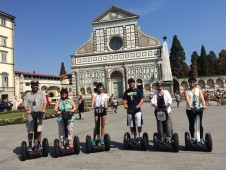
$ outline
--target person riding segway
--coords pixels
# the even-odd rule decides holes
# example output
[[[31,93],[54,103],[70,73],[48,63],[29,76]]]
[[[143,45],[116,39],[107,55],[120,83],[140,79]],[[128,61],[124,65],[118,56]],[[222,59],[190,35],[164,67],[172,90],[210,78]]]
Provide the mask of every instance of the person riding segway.
[[[129,89],[125,91],[123,98],[123,100],[124,108],[127,109],[127,125],[130,126],[131,136],[129,132],[126,132],[124,135],[124,141],[123,141],[125,150],[126,149],[137,149],[148,150],[149,145],[148,144],[148,135],[145,131],[142,136],[142,127],[143,121],[140,108],[143,103],[144,99],[143,94],[139,89],[135,88],[135,80],[132,78],[128,79]],[[136,128],[138,131],[138,136],[136,130]]]
[[[43,125],[42,126],[43,114],[45,113],[46,103],[46,98],[44,94],[38,89],[38,85],[39,83],[36,79],[35,81],[31,81],[31,88],[32,90],[30,92],[26,93],[24,100],[24,106],[27,114],[26,115],[26,124],[28,135],[28,145],[24,140],[21,144],[21,160],[26,160],[27,158],[44,156],[47,157],[49,153],[49,146],[47,138],[44,138],[41,146],[41,141]],[[34,136],[34,145],[32,148],[32,139]]]
[[[190,135],[189,132],[185,132],[185,149],[187,150],[196,149],[200,149],[208,151],[206,152],[211,152],[212,150],[212,138],[210,133],[206,133],[205,136],[205,140],[203,137],[203,128],[202,123],[203,109],[206,109],[206,104],[203,95],[202,91],[198,88],[196,86],[196,78],[191,76],[188,80],[189,84],[189,89],[187,89],[184,93],[185,98],[187,103],[186,104],[186,111],[189,122],[189,127]]]
[[[95,126],[93,133],[93,140],[91,140],[91,136],[89,135],[86,136],[86,149],[87,153],[95,152],[100,151],[109,151],[110,149],[110,138],[109,134],[105,133],[105,127],[107,112],[107,102],[108,98],[106,94],[104,92],[104,85],[100,82],[99,84],[98,82],[96,86],[97,92],[93,94],[91,106],[94,110]],[[97,135],[97,140],[96,138]]]
[[[153,136],[154,149],[157,150],[161,148],[170,148],[168,149],[175,151],[173,152],[178,152],[179,150],[179,142],[178,135],[177,133],[173,133],[172,123],[171,110],[172,99],[169,92],[167,90],[163,90],[163,82],[161,81],[157,81],[156,84],[157,90],[154,94],[152,99],[151,100],[152,105],[155,107],[155,111],[154,111],[157,123],[157,127],[158,133],[155,132]]]
[[[74,136],[74,139],[73,136],[73,122],[75,118],[75,116],[73,114],[76,108],[76,106],[73,100],[69,98],[68,97],[68,93],[67,89],[62,89],[60,93],[61,95],[61,97],[56,103],[54,110],[57,114],[57,119],[59,130],[59,139],[55,139],[54,142],[54,153],[55,157],[56,157],[68,154],[79,154],[80,152],[80,144],[78,136]]]

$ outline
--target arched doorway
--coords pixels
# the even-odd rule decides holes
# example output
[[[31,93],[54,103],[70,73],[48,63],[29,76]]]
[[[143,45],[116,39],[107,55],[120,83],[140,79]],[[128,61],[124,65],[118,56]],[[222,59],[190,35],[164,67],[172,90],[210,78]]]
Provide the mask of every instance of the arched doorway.
[[[112,86],[111,91],[115,97],[116,96],[118,98],[122,98],[123,96],[123,77],[122,73],[118,71],[115,71],[111,73],[111,83],[112,81],[111,88]]]

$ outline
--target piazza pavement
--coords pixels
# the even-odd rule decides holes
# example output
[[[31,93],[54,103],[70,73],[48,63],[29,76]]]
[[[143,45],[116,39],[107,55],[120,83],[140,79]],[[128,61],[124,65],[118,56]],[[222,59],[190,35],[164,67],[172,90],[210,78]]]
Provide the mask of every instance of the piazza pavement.
[[[180,108],[176,108],[176,102],[173,102],[172,109],[174,132],[178,132],[180,149],[178,153],[175,153],[167,151],[154,151],[153,148],[152,138],[153,134],[156,130],[156,123],[154,115],[154,108],[150,106],[150,103],[144,103],[142,106],[143,119],[144,119],[143,131],[147,132],[149,136],[149,145],[150,147],[148,151],[130,150],[123,150],[123,137],[125,132],[130,130],[126,125],[126,112],[122,106],[119,106],[118,113],[116,114],[108,110],[108,112],[106,128],[111,138],[111,150],[108,152],[102,152],[86,154],[85,149],[85,139],[87,134],[92,135],[94,124],[93,111],[85,112],[85,120],[76,120],[74,124],[74,134],[79,135],[81,146],[81,151],[79,155],[72,155],[56,158],[53,157],[53,140],[58,137],[58,127],[55,119],[44,120],[44,129],[43,136],[48,138],[50,146],[50,154],[48,157],[44,157],[22,161],[20,159],[20,146],[22,141],[27,139],[25,124],[2,126],[0,126],[0,169],[9,170],[30,170],[37,169],[44,170],[81,169],[113,169],[117,170],[124,169],[146,169],[161,170],[165,169],[170,170],[199,170],[203,169],[216,170],[222,170],[226,169],[226,117],[226,106],[216,106],[216,102],[211,102],[212,105],[207,108],[204,112],[203,124],[204,128],[204,133],[209,132],[211,133],[213,142],[213,149],[211,153],[200,151],[185,151],[184,144],[184,135],[185,131],[188,131],[188,123],[185,111],[185,102],[182,102]]]

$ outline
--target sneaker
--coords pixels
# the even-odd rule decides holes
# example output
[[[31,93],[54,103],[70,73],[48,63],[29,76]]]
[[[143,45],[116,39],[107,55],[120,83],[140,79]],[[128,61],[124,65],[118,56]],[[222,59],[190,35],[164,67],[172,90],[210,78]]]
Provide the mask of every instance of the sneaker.
[[[195,143],[196,139],[195,141],[195,138],[191,138],[191,143]]]
[[[30,144],[27,148],[27,151],[30,152],[32,151],[32,146]]]
[[[40,143],[37,148],[38,150],[42,150],[43,148]]]
[[[160,143],[164,144],[164,138],[161,138],[159,139]]]
[[[94,140],[92,140],[91,143],[92,145],[96,145],[96,141]]]
[[[134,140],[135,139],[131,138],[129,143],[132,144],[134,144]]]
[[[202,138],[200,141],[201,144],[205,144],[205,140]]]
[[[104,140],[102,139],[100,139],[100,144],[103,145],[104,145]]]
[[[138,144],[140,144],[142,140],[142,138],[140,136],[138,139]]]

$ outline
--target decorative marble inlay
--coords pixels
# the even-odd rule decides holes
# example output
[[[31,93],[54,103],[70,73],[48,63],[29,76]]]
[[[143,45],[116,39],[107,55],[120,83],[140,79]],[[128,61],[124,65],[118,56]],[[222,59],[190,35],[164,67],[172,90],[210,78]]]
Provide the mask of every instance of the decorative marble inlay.
[[[141,36],[138,41],[139,45],[139,46],[144,47],[148,46],[149,41],[148,37],[142,36]]]

